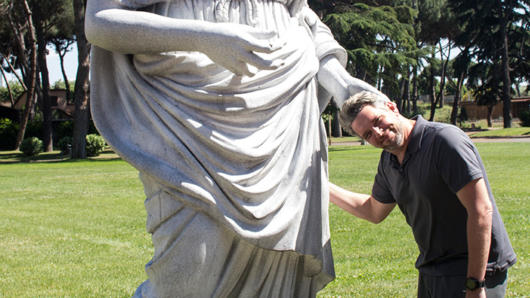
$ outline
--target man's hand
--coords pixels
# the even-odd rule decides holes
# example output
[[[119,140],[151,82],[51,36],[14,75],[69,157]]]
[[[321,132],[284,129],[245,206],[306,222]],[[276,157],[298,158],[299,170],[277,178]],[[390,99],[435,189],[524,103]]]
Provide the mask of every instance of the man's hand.
[[[466,298],[486,298],[486,295],[485,288],[481,288],[473,291],[466,290]]]
[[[397,204],[385,204],[378,201],[370,195],[352,192],[339,187],[330,182],[329,184],[330,194],[330,201],[334,204],[346,211],[358,217],[369,221],[373,223],[379,223],[384,220]]]

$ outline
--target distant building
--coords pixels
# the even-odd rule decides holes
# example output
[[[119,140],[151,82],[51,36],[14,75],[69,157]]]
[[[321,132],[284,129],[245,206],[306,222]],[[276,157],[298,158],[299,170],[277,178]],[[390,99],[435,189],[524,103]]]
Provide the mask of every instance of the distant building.
[[[487,106],[482,105],[478,105],[474,102],[463,102],[459,105],[466,110],[466,113],[469,120],[474,120],[487,119],[488,111]],[[512,98],[511,103],[511,113],[513,118],[519,118],[521,112],[530,110],[530,96],[522,97]],[[503,102],[499,101],[493,108],[492,115],[492,119],[503,118]]]
[[[447,94],[449,95],[444,95],[444,104],[452,104],[454,100],[455,96],[456,95],[451,95]],[[418,100],[424,103],[430,103],[430,96],[428,95],[419,95],[419,96]],[[474,97],[473,99],[468,93],[468,95],[464,95],[464,97],[460,100],[463,102],[472,102],[474,101]]]
[[[53,89],[49,91],[51,103],[51,107],[52,111],[55,111],[53,117],[53,121],[60,121],[69,120],[73,119],[75,109],[75,105],[67,102],[65,89]],[[0,118],[8,118],[13,121],[18,122],[20,113],[24,108],[26,104],[27,98],[27,92],[24,92],[16,99],[14,108],[12,107],[10,102],[0,102]]]

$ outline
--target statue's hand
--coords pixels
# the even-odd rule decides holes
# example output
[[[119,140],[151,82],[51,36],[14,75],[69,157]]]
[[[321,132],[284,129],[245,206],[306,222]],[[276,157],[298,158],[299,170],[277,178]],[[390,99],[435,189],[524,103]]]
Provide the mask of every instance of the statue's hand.
[[[267,70],[275,69],[284,63],[279,59],[269,58],[273,55],[260,55],[260,53],[273,53],[283,46],[286,42],[279,40],[275,32],[263,32],[249,26],[230,23],[217,23],[212,25],[211,30],[205,31],[203,36],[198,39],[197,46],[197,50],[204,53],[213,61],[231,71],[237,75],[242,75],[253,76],[256,72],[255,68]]]

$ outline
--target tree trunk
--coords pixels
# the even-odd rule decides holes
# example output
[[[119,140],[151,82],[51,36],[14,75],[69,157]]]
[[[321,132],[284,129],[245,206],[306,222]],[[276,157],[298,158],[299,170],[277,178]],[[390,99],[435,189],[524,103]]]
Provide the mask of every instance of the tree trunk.
[[[75,104],[74,125],[72,152],[72,158],[86,158],[86,152],[85,148],[86,142],[86,135],[88,130],[89,112],[89,58],[90,46],[84,33],[84,15],[86,2],[82,0],[74,0],[73,2],[75,22],[75,34],[77,39],[78,55],[78,66],[74,90],[74,100]]]
[[[382,78],[383,70],[383,66],[378,66],[377,77],[377,82],[376,87],[377,85],[377,90],[380,90],[381,92],[382,84]]]
[[[453,103],[451,115],[451,124],[456,125],[457,118],[458,114],[458,109],[459,103],[461,100],[461,93],[464,77],[464,72],[462,72],[458,78],[455,97]]]
[[[438,106],[439,108],[443,108],[444,104],[444,94],[446,82],[446,75],[448,63],[450,58],[451,48],[451,43],[449,42],[447,48],[448,46],[448,52],[445,60],[444,61],[443,47],[440,40],[439,44],[440,50],[440,58],[442,63],[442,67],[440,77],[440,88],[439,93],[437,97]]]
[[[60,60],[60,66],[63,79],[65,85],[66,95],[66,99],[67,103],[71,102],[72,98],[72,94],[70,89],[70,85],[65,69],[64,64],[64,60],[65,54],[69,51],[67,50],[70,44],[70,42],[69,41],[67,45],[64,49],[64,51],[61,50],[59,46],[56,45],[57,52],[59,56]]]
[[[33,105],[36,87],[37,69],[37,55],[35,31],[32,20],[32,13],[26,0],[23,0],[22,4],[25,13],[28,33],[28,40],[31,47],[30,65],[29,63],[30,70],[27,75],[28,79],[26,84],[30,86],[27,91],[27,97],[24,114],[21,121],[14,149],[19,150],[21,144],[24,138],[25,132],[29,119],[29,117],[33,109]],[[18,57],[25,62],[26,61],[24,52],[25,48],[24,40],[20,32],[17,32],[16,26],[9,15],[10,23],[13,28],[21,55]]]
[[[402,108],[405,113],[410,116],[410,111],[411,113],[410,106],[410,78],[411,74],[410,67],[407,72],[407,74],[406,78],[403,79],[405,80],[404,89],[402,94],[403,100],[403,104]]]
[[[431,64],[430,68],[430,72],[429,81],[430,82],[429,95],[431,103],[431,105],[429,121],[434,121],[435,112],[436,108],[436,104],[437,104],[435,96],[435,83],[434,68]],[[434,60],[434,48],[431,53],[431,58],[433,62]]]
[[[38,61],[39,71],[41,75],[41,86],[43,121],[43,143],[45,152],[51,152],[53,149],[53,137],[51,101],[49,93],[50,87],[49,80],[49,76],[46,59],[47,52],[45,35],[41,17],[34,13],[34,21],[37,25],[36,27],[38,50]]]
[[[332,116],[328,117],[327,122],[327,126],[328,126],[326,130],[327,140],[328,138],[328,146],[330,146],[332,142],[331,143],[331,139],[332,135],[331,136],[332,130],[331,132],[332,128],[331,121],[331,117]]]
[[[28,89],[24,81],[17,72],[10,61],[9,61],[8,57],[4,57],[4,59],[10,69],[12,75],[13,74],[17,79],[17,80],[25,91],[29,90]],[[27,64],[23,63],[22,62],[23,67],[27,66]],[[11,20],[10,19],[10,24],[13,25],[14,25]],[[24,44],[21,45],[24,46]],[[23,56],[26,57],[26,55]],[[21,46],[20,44],[19,46]]]
[[[332,113],[332,131],[331,136],[336,137],[342,137],[342,130],[339,121],[339,109],[337,108],[335,108]]]
[[[418,93],[417,74],[417,65],[413,66],[413,76],[412,80],[413,85],[412,96],[412,111],[414,115],[417,115],[418,113],[417,101],[418,99]]]
[[[487,108],[487,125],[490,129],[492,126],[492,116],[494,105],[488,105]]]
[[[503,46],[502,53],[503,82],[503,116],[504,128],[510,128],[512,120],[511,115],[511,99],[510,92],[511,82],[510,78],[509,57],[508,45],[507,26],[507,20],[505,16],[501,25],[501,33]],[[511,7],[506,8],[511,10]]]
[[[3,80],[5,81],[11,105],[12,108],[15,108],[15,103],[10,85],[5,73],[3,66],[3,60],[0,64],[0,70],[2,74]],[[2,59],[4,59],[3,57]]]
[[[399,82],[399,92],[398,96],[396,96],[395,100],[396,106],[400,112],[401,111],[403,110],[403,101],[404,95],[403,97],[405,86],[405,78],[402,77],[400,81]]]

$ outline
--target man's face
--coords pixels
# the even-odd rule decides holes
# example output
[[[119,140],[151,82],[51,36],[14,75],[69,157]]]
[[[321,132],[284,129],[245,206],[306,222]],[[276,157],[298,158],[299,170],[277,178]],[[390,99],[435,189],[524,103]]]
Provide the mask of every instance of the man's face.
[[[384,149],[388,151],[394,151],[403,145],[404,137],[403,126],[398,116],[399,115],[397,111],[388,107],[382,108],[376,108],[370,105],[366,105],[361,110],[351,125],[354,132],[363,138],[373,146]],[[396,108],[393,105],[392,108]]]

